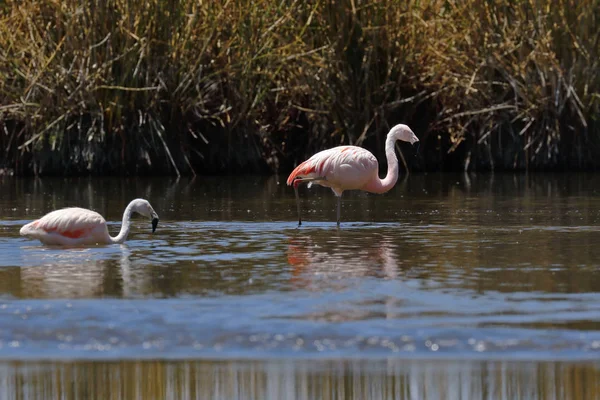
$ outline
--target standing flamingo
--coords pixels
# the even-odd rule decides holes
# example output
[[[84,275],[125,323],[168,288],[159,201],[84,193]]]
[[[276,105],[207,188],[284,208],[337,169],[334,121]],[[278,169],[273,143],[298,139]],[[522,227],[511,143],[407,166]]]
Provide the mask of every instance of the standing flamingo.
[[[154,233],[159,220],[158,216],[148,201],[144,199],[133,199],[124,211],[121,229],[118,235],[113,238],[109,234],[105,219],[98,213],[90,210],[76,207],[60,209],[49,213],[41,218],[23,226],[20,231],[20,235],[40,240],[43,244],[69,246],[99,244],[123,243],[127,239],[130,229],[130,219],[134,212],[152,218],[152,232]]]
[[[375,156],[367,150],[356,146],[340,146],[319,152],[296,167],[289,176],[287,180],[288,186],[293,184],[297,203],[299,227],[301,223],[300,208],[298,190],[299,183],[308,182],[309,187],[314,183],[331,188],[337,198],[337,225],[340,226],[340,218],[341,198],[343,191],[357,189],[375,193],[384,193],[390,190],[398,180],[398,160],[394,150],[395,142],[401,140],[413,144],[419,140],[409,127],[403,124],[398,124],[389,131],[385,144],[385,149],[388,167],[388,171],[385,179],[380,179],[378,175],[378,162]]]

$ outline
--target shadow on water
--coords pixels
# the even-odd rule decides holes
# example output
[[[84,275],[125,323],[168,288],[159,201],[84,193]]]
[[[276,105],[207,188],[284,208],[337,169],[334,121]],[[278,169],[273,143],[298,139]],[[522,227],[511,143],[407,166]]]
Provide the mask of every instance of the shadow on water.
[[[106,390],[114,399],[131,396],[180,397],[186,393],[217,398],[282,398],[281,393],[295,393],[296,398],[314,398],[315,392],[329,398],[394,398],[487,397],[500,398],[564,398],[598,397],[598,365],[587,363],[600,357],[600,203],[597,191],[600,180],[595,174],[501,175],[414,175],[384,195],[344,193],[341,230],[335,226],[335,198],[327,188],[301,189],[304,226],[297,228],[294,192],[275,177],[168,179],[0,179],[0,326],[1,390],[18,391],[16,382],[26,381],[32,395]],[[135,196],[148,198],[162,219],[154,235],[147,220],[135,218],[130,238],[125,245],[66,249],[48,247],[18,236],[19,226],[54,209],[74,205],[95,209],[107,218],[111,232],[118,231],[123,207]],[[154,375],[152,383],[135,378]]]

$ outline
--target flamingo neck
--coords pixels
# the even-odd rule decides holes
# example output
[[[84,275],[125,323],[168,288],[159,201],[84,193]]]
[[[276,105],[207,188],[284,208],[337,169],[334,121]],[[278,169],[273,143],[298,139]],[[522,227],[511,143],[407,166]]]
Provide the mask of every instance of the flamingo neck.
[[[391,135],[388,135],[385,145],[385,150],[387,161],[387,174],[384,179],[376,178],[366,189],[367,191],[375,193],[384,193],[390,190],[396,183],[398,179],[398,160],[395,151],[395,143],[397,139]]]
[[[111,237],[109,236],[112,243],[120,244],[124,242],[127,238],[130,231],[131,220],[131,216],[133,212],[131,202],[126,208],[123,215],[123,218],[120,233],[115,237]]]

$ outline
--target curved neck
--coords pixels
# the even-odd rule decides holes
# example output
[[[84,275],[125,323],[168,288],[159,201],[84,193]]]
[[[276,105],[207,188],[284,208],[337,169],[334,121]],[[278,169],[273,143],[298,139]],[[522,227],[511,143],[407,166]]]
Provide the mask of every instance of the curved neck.
[[[109,236],[112,243],[122,244],[127,238],[130,231],[130,221],[132,213],[133,213],[132,208],[131,202],[126,208],[124,212],[123,217],[121,229],[118,235],[114,237]]]
[[[394,186],[398,179],[398,160],[395,151],[395,145],[396,139],[392,135],[388,135],[385,145],[385,150],[387,161],[387,176],[383,179],[375,179],[366,189],[367,191],[375,193],[384,193],[390,190]]]

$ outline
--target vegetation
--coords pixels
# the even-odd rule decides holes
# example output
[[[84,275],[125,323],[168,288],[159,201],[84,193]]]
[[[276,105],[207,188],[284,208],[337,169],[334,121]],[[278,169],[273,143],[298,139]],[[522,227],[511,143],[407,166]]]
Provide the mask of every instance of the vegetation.
[[[242,170],[286,172],[311,153],[330,146],[346,143],[366,146],[382,157],[384,137],[391,124],[407,122],[422,140],[420,157],[409,161],[414,168],[524,169],[529,168],[592,168],[600,165],[600,65],[600,2],[596,0],[446,0],[338,0],[334,1],[264,0],[167,0],[89,0],[85,2],[70,0],[6,0],[0,3],[0,166],[25,174],[139,174],[148,173],[191,174]]]

